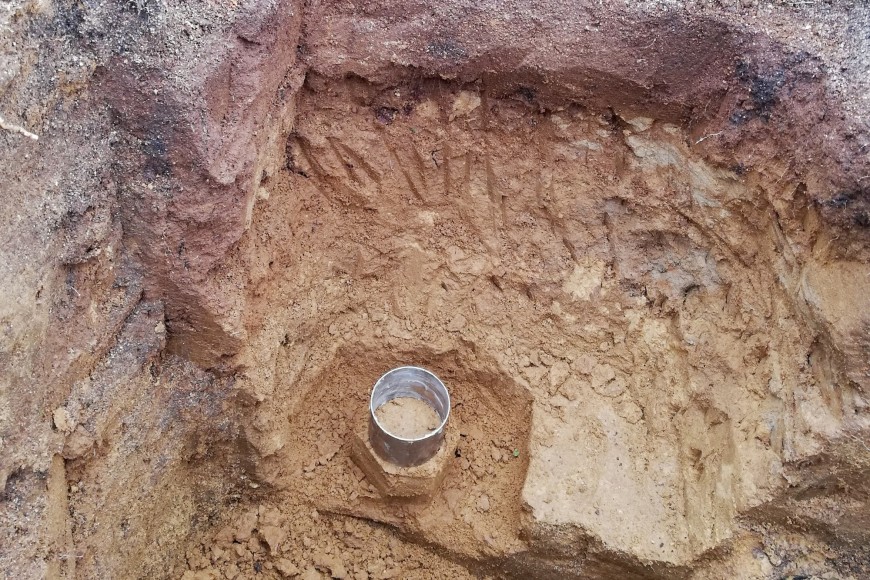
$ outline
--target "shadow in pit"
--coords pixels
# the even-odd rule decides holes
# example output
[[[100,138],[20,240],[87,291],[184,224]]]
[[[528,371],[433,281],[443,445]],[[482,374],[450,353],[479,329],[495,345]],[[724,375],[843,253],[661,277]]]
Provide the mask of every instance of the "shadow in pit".
[[[524,549],[519,537],[522,509],[521,493],[529,462],[528,448],[532,400],[530,394],[500,369],[494,360],[477,355],[471,345],[464,351],[452,350],[440,353],[419,349],[398,351],[357,344],[341,348],[330,363],[304,387],[305,395],[290,418],[287,441],[291,442],[282,452],[285,476],[276,482],[280,488],[308,499],[319,511],[367,519],[394,527],[412,540],[428,544],[434,549],[460,559],[502,555]],[[418,365],[438,374],[451,393],[451,426],[459,432],[458,442],[449,459],[445,479],[431,496],[410,499],[382,498],[351,459],[352,435],[366,427],[370,389],[384,372],[401,365]]]

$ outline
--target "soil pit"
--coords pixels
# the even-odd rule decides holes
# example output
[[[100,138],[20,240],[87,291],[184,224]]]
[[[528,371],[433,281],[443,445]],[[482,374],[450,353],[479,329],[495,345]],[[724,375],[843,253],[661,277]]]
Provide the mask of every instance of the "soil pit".
[[[869,417],[867,132],[860,118],[864,80],[847,87],[843,75],[862,76],[860,3],[807,3],[802,7],[750,2],[720,11],[699,3],[501,3],[495,11],[472,2],[422,3],[193,3],[175,11],[155,2],[28,3],[0,15],[9,27],[1,145],[15,154],[2,164],[6,227],[0,365],[13,386],[0,394],[0,536],[0,566],[21,578],[183,577],[187,580],[258,578],[708,578],[868,577]],[[450,384],[453,409],[431,494],[381,495],[351,459],[370,418],[368,385],[398,364],[425,364]],[[388,428],[414,437],[433,424],[403,420]],[[826,42],[819,57],[788,44]],[[18,124],[40,131],[38,142],[25,138]]]
[[[479,573],[495,569],[511,574],[600,576],[652,562],[662,574],[680,574],[735,533],[737,514],[767,501],[781,485],[781,463],[814,448],[817,433],[835,424],[842,411],[804,362],[816,346],[788,290],[794,277],[781,232],[787,227],[774,209],[781,195],[802,196],[800,183],[767,182],[773,164],[751,173],[702,159],[678,126],[645,117],[624,117],[575,105],[543,110],[524,95],[493,96],[481,89],[431,80],[384,90],[356,80],[330,81],[311,76],[299,94],[295,129],[288,142],[285,170],[270,176],[252,215],[251,235],[241,250],[250,260],[249,356],[245,388],[264,397],[250,441],[260,451],[256,478],[278,492],[310,502],[321,512],[385,523]],[[424,363],[449,379],[462,440],[442,490],[431,502],[382,500],[348,459],[347,440],[366,412],[364,384],[399,362]],[[783,392],[801,392],[804,404],[794,409],[782,399]],[[815,231],[811,208],[793,218]],[[554,553],[586,556],[554,560]]]
[[[385,403],[376,409],[375,415],[382,427],[389,433],[397,437],[408,439],[416,439],[424,436],[438,428],[441,420],[434,408],[424,401],[410,397],[398,397]]]

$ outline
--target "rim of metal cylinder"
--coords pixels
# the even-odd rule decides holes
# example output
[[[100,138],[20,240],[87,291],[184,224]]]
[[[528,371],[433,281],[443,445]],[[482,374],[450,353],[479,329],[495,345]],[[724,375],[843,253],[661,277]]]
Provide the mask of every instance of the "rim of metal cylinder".
[[[369,405],[370,416],[369,427],[369,441],[373,449],[385,460],[404,467],[411,467],[424,463],[433,457],[438,451],[444,438],[444,431],[450,415],[450,395],[444,383],[432,372],[418,366],[402,366],[390,370],[379,378],[372,389]],[[376,409],[390,401],[402,397],[408,397],[421,400],[429,404],[436,412],[441,420],[436,429],[420,437],[414,438],[399,437],[389,432],[379,421],[376,415]]]

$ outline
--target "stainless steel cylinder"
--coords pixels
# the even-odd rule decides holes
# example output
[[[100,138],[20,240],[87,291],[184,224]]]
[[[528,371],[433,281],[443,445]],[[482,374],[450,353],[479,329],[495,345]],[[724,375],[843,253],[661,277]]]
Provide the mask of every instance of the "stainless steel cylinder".
[[[376,453],[385,460],[400,466],[409,467],[420,465],[433,457],[438,451],[444,439],[444,433],[450,411],[450,398],[447,388],[437,376],[421,367],[405,366],[390,370],[378,379],[373,388],[370,401],[369,441]],[[412,439],[395,436],[386,430],[380,423],[376,415],[376,410],[389,401],[401,397],[419,399],[429,404],[436,412],[441,420],[437,428],[424,436]]]

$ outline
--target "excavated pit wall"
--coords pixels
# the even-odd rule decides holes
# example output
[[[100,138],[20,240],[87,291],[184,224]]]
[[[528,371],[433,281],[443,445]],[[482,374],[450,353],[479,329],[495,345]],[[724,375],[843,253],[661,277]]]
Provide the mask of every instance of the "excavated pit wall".
[[[716,17],[648,8],[619,13],[597,8],[510,5],[493,11],[463,4],[362,7],[254,3],[246,6],[28,6],[11,21],[32,58],[5,87],[4,96],[43,137],[37,144],[6,135],[9,161],[2,178],[12,189],[4,224],[7,267],[2,403],[4,568],[35,577],[174,575],[184,568],[238,566],[209,552],[214,527],[253,505],[302,505],[393,525],[413,541],[435,546],[444,570],[455,561],[479,573],[668,576],[799,572],[807,566],[781,538],[796,533],[830,556],[818,570],[860,574],[855,542],[865,542],[867,337],[867,134],[850,101],[832,98],[823,60]],[[343,447],[369,385],[384,368],[413,359],[430,366],[455,384],[466,442],[441,498],[417,507],[383,505],[352,473]],[[282,549],[303,567],[317,559],[311,548]],[[66,66],[60,77],[41,75],[34,62]],[[746,559],[761,542],[773,555]]]

